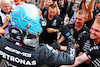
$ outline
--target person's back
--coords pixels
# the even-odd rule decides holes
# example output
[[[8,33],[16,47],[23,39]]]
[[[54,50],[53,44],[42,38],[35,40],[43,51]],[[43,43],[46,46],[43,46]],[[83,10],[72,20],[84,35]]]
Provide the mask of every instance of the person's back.
[[[44,64],[60,65],[62,64],[62,61],[58,61],[63,59],[60,57],[67,57],[67,53],[60,52],[56,50],[55,50],[51,47],[45,44],[41,43],[37,49],[38,50],[34,50],[34,48],[31,48],[30,50],[29,46],[24,45],[19,43],[10,42],[10,41],[4,38],[1,38],[0,41],[0,58],[2,57],[6,60],[8,60],[4,62],[7,63],[7,66],[11,66],[14,67],[12,66],[23,67],[21,66],[28,67],[39,67]],[[63,64],[66,64],[67,62],[63,60]],[[67,58],[64,60],[68,60],[68,58]],[[59,59],[59,60],[57,59],[58,57]],[[56,63],[57,62],[59,63]]]

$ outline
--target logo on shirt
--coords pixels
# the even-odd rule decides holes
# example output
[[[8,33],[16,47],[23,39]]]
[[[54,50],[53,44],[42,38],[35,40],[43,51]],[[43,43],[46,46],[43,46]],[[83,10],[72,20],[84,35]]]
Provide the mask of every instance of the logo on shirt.
[[[86,51],[89,49],[90,49],[91,43],[90,45],[90,40],[87,40],[85,43],[84,47],[83,45],[83,50]]]
[[[46,26],[47,25],[47,21],[45,17],[41,23],[42,26]]]
[[[70,30],[70,31],[72,35],[74,35],[74,31],[72,27]]]
[[[44,21],[40,22],[43,24],[40,25],[45,26],[48,24]]]
[[[58,20],[55,19],[52,24],[52,26],[56,26],[57,23],[55,22]]]

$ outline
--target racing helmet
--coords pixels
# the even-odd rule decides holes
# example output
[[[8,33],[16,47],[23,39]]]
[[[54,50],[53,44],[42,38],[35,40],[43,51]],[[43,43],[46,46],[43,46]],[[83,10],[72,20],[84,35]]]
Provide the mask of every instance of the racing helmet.
[[[20,29],[25,30],[27,29],[27,25],[28,27],[29,25],[28,32],[33,33],[38,35],[42,32],[42,28],[40,22],[42,18],[43,20],[41,12],[35,5],[29,4],[21,4],[23,5],[16,6],[14,10],[12,11],[11,18],[11,22],[13,27],[16,27]]]
[[[12,12],[11,17],[11,23],[12,25],[9,29],[10,37],[13,41],[18,42],[22,42],[26,45],[31,47],[35,47],[33,48],[37,49],[38,43],[36,39],[36,38],[33,37],[29,34],[36,35],[34,36],[38,37],[42,31],[42,28],[40,22],[43,18],[41,13],[40,9],[38,9],[35,5],[29,4],[21,4],[23,5],[16,6]],[[22,32],[27,32],[25,34]],[[30,37],[32,38],[28,38],[28,36]]]

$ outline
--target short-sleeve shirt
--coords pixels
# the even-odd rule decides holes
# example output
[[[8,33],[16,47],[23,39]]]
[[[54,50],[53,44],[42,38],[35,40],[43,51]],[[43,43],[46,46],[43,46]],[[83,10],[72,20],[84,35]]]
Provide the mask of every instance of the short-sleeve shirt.
[[[42,27],[43,27],[43,31],[40,36],[40,43],[43,42],[41,43],[46,43],[50,44],[53,43],[53,40],[57,40],[57,33],[56,32],[50,33],[47,32],[47,28],[51,28],[58,29],[60,25],[63,25],[62,19],[58,16],[56,14],[55,17],[51,20],[48,19],[48,15],[44,15],[44,22],[41,23]]]
[[[83,28],[78,31],[78,30],[74,28],[75,24],[67,24],[68,29],[69,27],[70,32],[73,36],[76,42],[81,39],[81,36],[82,38],[85,34],[89,33],[89,30],[84,24]],[[68,43],[65,39],[63,43],[62,41],[62,45],[66,45],[66,43]],[[66,41],[66,42],[65,43],[65,41]]]

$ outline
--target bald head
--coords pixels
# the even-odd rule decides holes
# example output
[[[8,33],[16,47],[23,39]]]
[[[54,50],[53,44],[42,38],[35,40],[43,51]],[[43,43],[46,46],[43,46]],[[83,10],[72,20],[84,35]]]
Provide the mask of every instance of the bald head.
[[[1,0],[1,8],[4,12],[8,14],[10,12],[11,8],[11,1],[9,0]]]
[[[11,0],[1,0],[1,6],[2,4],[3,3],[11,3]]]

